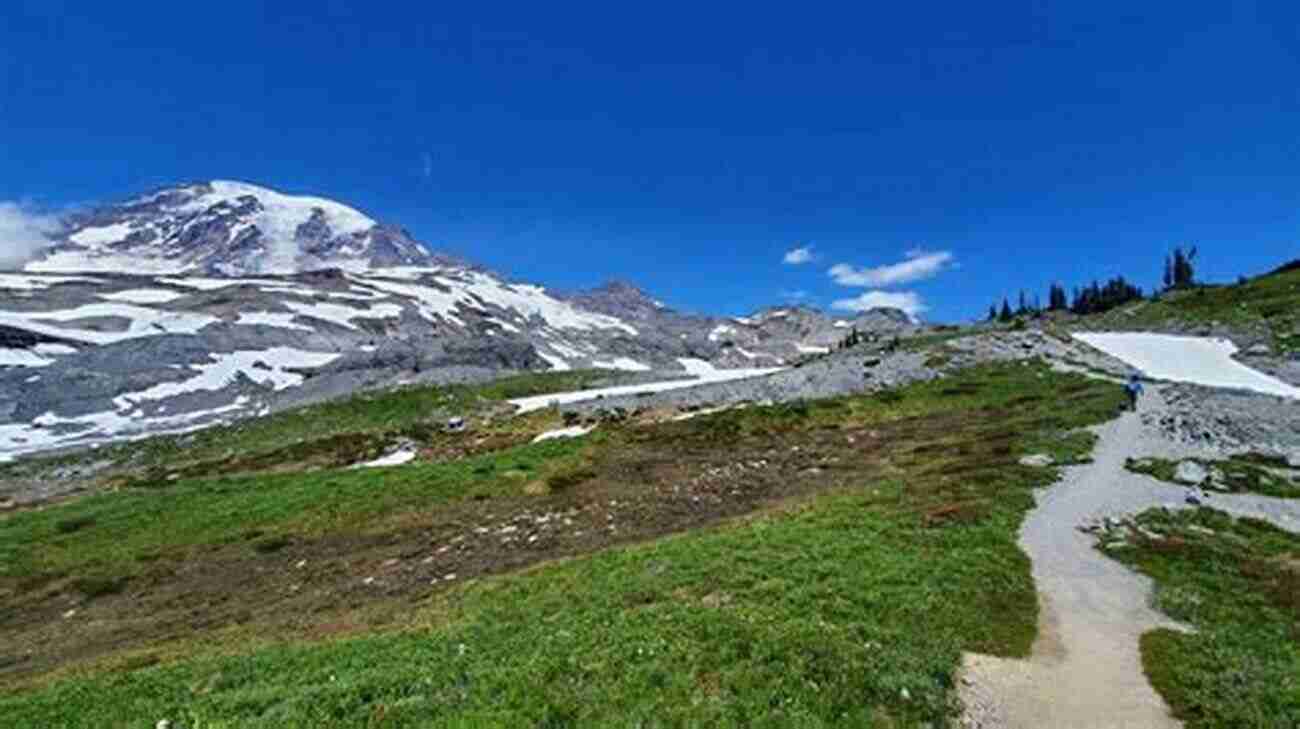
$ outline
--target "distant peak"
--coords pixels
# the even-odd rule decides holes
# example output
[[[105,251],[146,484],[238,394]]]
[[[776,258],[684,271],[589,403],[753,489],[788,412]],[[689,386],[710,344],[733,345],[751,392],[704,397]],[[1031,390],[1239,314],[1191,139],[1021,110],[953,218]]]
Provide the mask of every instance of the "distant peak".
[[[242,181],[220,179],[173,185],[117,205],[108,205],[71,217],[58,242],[24,266],[30,270],[172,273],[192,272],[229,275],[287,273],[336,267],[354,271],[393,266],[426,265],[436,261],[425,248],[399,227],[383,226],[357,209],[328,198],[279,192],[269,187]]]
[[[622,279],[611,279],[592,291],[601,292],[646,296],[645,292],[641,288],[629,281]]]

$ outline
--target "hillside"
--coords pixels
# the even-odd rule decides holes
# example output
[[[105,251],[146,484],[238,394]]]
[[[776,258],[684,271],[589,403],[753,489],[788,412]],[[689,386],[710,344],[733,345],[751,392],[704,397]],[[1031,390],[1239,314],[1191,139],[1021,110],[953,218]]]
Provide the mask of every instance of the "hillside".
[[[1279,355],[1300,351],[1300,269],[1283,269],[1231,285],[1201,287],[1162,294],[1157,300],[1128,305],[1086,320],[1086,326],[1093,329],[1154,330],[1196,334],[1228,335],[1246,347],[1262,344]]]
[[[386,726],[420,725],[433,714],[444,723],[603,724],[635,718],[742,725],[764,718],[807,725],[944,720],[961,650],[1023,656],[1032,642],[1037,602],[1013,535],[1032,488],[1051,482],[1053,470],[1017,465],[1018,457],[1045,449],[1064,462],[1084,455],[1090,441],[1063,434],[1106,417],[1119,400],[1113,385],[1006,364],[900,390],[892,397],[856,396],[803,405],[750,408],[684,420],[612,422],[586,438],[529,442],[560,423],[554,410],[517,420],[477,419],[467,433],[412,432],[429,443],[421,464],[374,470],[331,470],[331,454],[294,446],[308,430],[337,449],[365,448],[364,441],[327,437],[379,425],[400,428],[472,402],[575,384],[537,381],[477,390],[414,390],[236,426],[191,440],[122,446],[111,456],[140,464],[147,478],[121,480],[116,490],[1,520],[4,657],[0,680],[19,693],[0,700],[4,714],[23,724],[108,725],[125,716],[192,727],[219,719],[249,725],[347,726],[381,717]]]
[[[1130,622],[1149,597],[1117,563],[1095,555],[1085,519],[1107,517],[1104,543],[1164,579],[1196,580],[1197,599],[1213,602],[1240,585],[1217,574],[1189,577],[1182,556],[1155,531],[1121,532],[1158,518],[1158,511],[1126,523],[1086,510],[1040,527],[1051,538],[1072,538],[1071,564],[1098,560],[1121,572],[1122,591],[1088,571],[1080,584],[1038,578],[1045,554],[1018,541],[1026,515],[1042,521],[1060,501],[1034,494],[1060,477],[1089,479],[1085,493],[1126,518],[1154,503],[1179,503],[1181,486],[1147,496],[1147,476],[1116,477],[1128,454],[1164,441],[1169,422],[1186,423],[1198,439],[1228,423],[1214,398],[1194,390],[1187,406],[1151,402],[1150,423],[1132,414],[1114,422],[1127,367],[1058,332],[954,331],[860,344],[764,377],[648,395],[650,384],[562,407],[544,407],[557,394],[643,381],[655,373],[582,370],[528,374],[475,385],[408,385],[200,430],[0,465],[0,485],[38,498],[0,506],[0,712],[23,725],[105,726],[126,720],[155,725],[459,726],[464,725],[621,726],[629,719],[682,725],[943,726],[955,723],[958,700],[970,711],[991,711],[987,692],[1046,701],[1082,693],[1077,678],[1098,673],[1120,687],[1146,687]],[[1297,651],[1259,642],[1289,611],[1283,597],[1231,608],[1232,636],[1206,629],[1194,639],[1153,637],[1145,711],[1163,715],[1163,704],[1231,719],[1283,700],[1285,670]],[[1123,668],[1088,660],[1063,675],[1039,673],[1043,632],[1081,620],[1056,591],[1051,615],[1040,614],[1038,591],[1063,590],[1118,609],[1105,634],[1069,638],[1134,656]],[[1231,681],[1183,652],[1244,650],[1257,680],[1230,702],[1195,687]],[[1293,436],[1282,446],[1297,455],[1293,407],[1267,395],[1235,394],[1250,425]],[[1214,503],[1266,520],[1300,518],[1300,509],[1252,494],[1217,494]],[[1277,555],[1300,542],[1261,523],[1248,530],[1218,526]],[[1262,579],[1281,580],[1270,556],[1249,562]],[[1093,462],[1095,435],[1081,428],[1106,422],[1101,461]],[[1106,700],[1084,710],[1126,716],[1125,704]],[[1032,677],[1032,690],[1001,688],[1007,674]],[[1213,537],[1215,555],[1256,547]],[[1159,570],[1178,559],[1176,577]]]

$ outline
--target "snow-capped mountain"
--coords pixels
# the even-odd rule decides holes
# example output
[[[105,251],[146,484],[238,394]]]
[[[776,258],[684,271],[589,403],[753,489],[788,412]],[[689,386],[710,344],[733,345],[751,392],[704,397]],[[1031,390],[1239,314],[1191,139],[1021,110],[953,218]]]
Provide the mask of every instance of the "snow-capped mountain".
[[[182,430],[372,388],[416,382],[445,383],[488,378],[504,371],[599,369],[671,372],[698,376],[716,369],[766,371],[827,351],[856,327],[860,332],[893,333],[915,327],[902,312],[873,311],[853,319],[835,319],[815,309],[786,307],[733,318],[682,314],[628,283],[614,283],[583,293],[559,295],[533,284],[508,281],[484,269],[430,252],[397,228],[382,225],[350,207],[325,199],[291,196],[240,183],[214,182],[173,188],[73,218],[53,248],[21,272],[0,273],[0,460],[52,448],[79,446],[158,432]]]
[[[227,276],[294,273],[327,268],[355,271],[388,266],[430,265],[441,261],[399,228],[385,225],[350,207],[328,199],[286,194],[242,182],[214,181],[167,189],[71,218],[55,245],[25,267],[31,272],[140,272],[156,274],[192,273]]]

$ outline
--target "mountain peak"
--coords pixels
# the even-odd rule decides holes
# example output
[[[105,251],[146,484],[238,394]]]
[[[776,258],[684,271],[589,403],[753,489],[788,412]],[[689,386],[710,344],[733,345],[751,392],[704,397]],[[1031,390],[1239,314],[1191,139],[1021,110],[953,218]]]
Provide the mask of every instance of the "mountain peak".
[[[402,265],[427,265],[435,261],[428,251],[399,228],[382,225],[354,208],[328,198],[284,193],[251,183],[227,180],[213,180],[164,188],[153,193],[71,217],[67,229],[43,256],[25,267],[32,272],[138,272],[158,274],[195,273],[229,275],[291,273],[328,268],[355,270]]]
[[[646,319],[671,312],[666,306],[629,281],[620,279],[612,279],[598,287],[564,297],[592,310],[618,317],[636,319]]]

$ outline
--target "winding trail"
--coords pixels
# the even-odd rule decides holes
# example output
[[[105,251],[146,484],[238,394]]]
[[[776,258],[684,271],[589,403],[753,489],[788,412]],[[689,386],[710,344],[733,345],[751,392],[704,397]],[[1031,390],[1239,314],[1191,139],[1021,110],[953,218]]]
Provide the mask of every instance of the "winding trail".
[[[1061,480],[1038,494],[1038,503],[1022,526],[1018,543],[1030,557],[1040,604],[1039,634],[1028,660],[1015,660],[972,654],[965,656],[962,692],[966,727],[1159,728],[1180,726],[1143,674],[1139,652],[1139,636],[1156,628],[1187,629],[1149,607],[1152,581],[1096,551],[1093,537],[1075,528],[1104,518],[1130,515],[1152,507],[1185,508],[1185,489],[1125,470],[1126,457],[1161,456],[1178,458],[1193,454],[1161,437],[1155,429],[1145,427],[1139,415],[1131,412],[1095,429],[1100,438],[1092,463],[1065,469]],[[1257,496],[1214,494],[1205,504],[1236,515],[1260,517],[1291,531],[1300,531],[1300,502]],[[1143,405],[1145,411],[1165,407],[1159,390],[1153,387]]]

